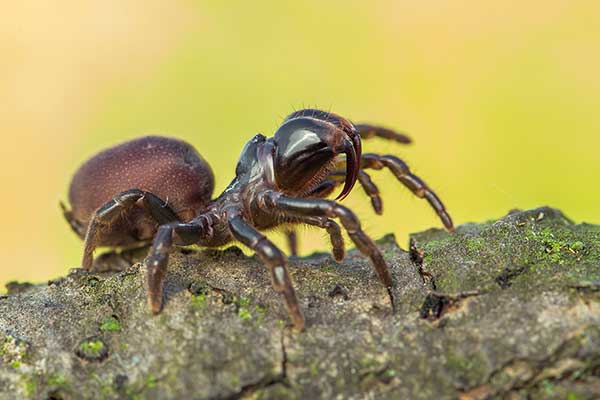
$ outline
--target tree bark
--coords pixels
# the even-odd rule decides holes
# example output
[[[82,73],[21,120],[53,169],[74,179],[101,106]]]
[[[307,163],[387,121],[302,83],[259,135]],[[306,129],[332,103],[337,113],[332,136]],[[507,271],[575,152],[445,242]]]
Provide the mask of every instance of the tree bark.
[[[572,223],[558,209],[540,208],[523,212],[514,212],[496,221],[461,225],[454,234],[435,229],[412,235],[412,252],[401,249],[390,235],[378,241],[395,279],[396,313],[392,313],[388,298],[368,260],[353,250],[341,264],[326,254],[290,259],[290,271],[307,320],[307,330],[301,334],[291,330],[280,298],[271,288],[269,274],[256,257],[246,257],[235,247],[222,251],[178,250],[171,258],[165,290],[165,306],[161,314],[152,317],[146,302],[144,268],[139,262],[121,272],[88,273],[78,270],[45,285],[9,285],[9,293],[0,297],[0,399],[26,398],[97,399],[145,398],[214,399],[330,399],[335,398],[464,399],[510,398],[583,399],[600,397],[600,226]]]

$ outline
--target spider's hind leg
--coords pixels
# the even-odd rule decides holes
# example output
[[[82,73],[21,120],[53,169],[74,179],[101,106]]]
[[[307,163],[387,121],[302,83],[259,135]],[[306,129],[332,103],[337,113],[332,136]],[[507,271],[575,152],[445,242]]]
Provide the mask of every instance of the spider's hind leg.
[[[102,238],[103,233],[103,229],[107,228],[134,207],[137,202],[141,200],[144,207],[158,224],[163,224],[180,220],[175,212],[161,199],[152,193],[136,189],[132,189],[119,194],[96,210],[85,231],[84,244],[84,251],[82,261],[82,268],[89,270],[93,268],[93,253],[96,247]]]

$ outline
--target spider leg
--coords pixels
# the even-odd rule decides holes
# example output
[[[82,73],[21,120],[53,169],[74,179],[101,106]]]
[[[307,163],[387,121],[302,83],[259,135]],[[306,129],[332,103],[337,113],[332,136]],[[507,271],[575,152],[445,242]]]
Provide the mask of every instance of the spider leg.
[[[61,201],[59,205],[62,211],[64,217],[73,231],[80,237],[84,237],[86,232],[86,227],[84,226],[75,219],[73,215],[72,210],[69,210],[65,203]]]
[[[377,215],[381,215],[383,211],[383,207],[379,189],[371,179],[369,175],[361,169],[358,174],[358,180],[360,184],[365,192],[370,198],[372,206]],[[345,176],[345,171],[341,170],[330,171],[329,176],[343,179]],[[338,185],[342,182],[336,181]]]
[[[267,191],[259,198],[258,205],[267,211],[274,209],[292,216],[313,216],[333,218],[338,218],[359,250],[364,254],[370,258],[373,265],[379,276],[379,278],[386,288],[393,308],[395,307],[392,290],[393,282],[387,265],[381,253],[373,241],[362,231],[359,220],[353,212],[347,208],[331,200],[319,199],[309,199],[288,197],[278,192],[271,191]]]
[[[142,203],[145,208],[159,224],[163,224],[175,221],[179,221],[177,214],[162,200],[152,193],[136,189],[132,189],[119,194],[99,208],[95,212],[87,227],[84,239],[84,251],[82,261],[82,268],[90,270],[93,264],[93,253],[97,244],[98,236],[101,232],[102,228],[110,225],[114,222],[122,215],[129,210],[142,198]]]
[[[290,228],[285,232],[290,253],[291,256],[297,256],[298,254],[298,240],[297,233],[294,229]]]
[[[421,198],[425,198],[438,215],[444,225],[448,230],[453,231],[454,229],[453,223],[451,218],[442,202],[432,189],[420,178],[412,173],[406,163],[397,157],[392,155],[381,155],[370,153],[362,154],[361,161],[361,169],[371,169],[380,170],[387,167],[395,176],[399,181],[416,195]]]
[[[293,222],[302,223],[318,227],[326,230],[330,237],[333,256],[336,261],[342,261],[345,255],[345,247],[343,237],[339,225],[334,221],[328,218],[322,217],[305,217],[293,218]],[[292,255],[298,255],[291,246],[290,234],[293,234],[295,242],[296,250],[297,250],[297,243],[296,232],[291,229],[286,232]]]
[[[393,130],[379,126],[368,124],[355,124],[355,126],[359,132],[361,139],[368,139],[374,137],[378,137],[394,141],[405,144],[411,143],[413,141],[408,136],[402,133],[397,132]]]
[[[340,227],[336,222],[331,219],[323,217],[303,217],[302,222],[325,229],[329,235],[332,247],[332,252],[335,260],[339,262],[343,260],[345,255],[345,247],[343,238]]]
[[[228,221],[230,231],[236,239],[256,252],[267,267],[271,273],[272,285],[275,291],[283,294],[287,311],[291,318],[294,326],[297,330],[302,331],[305,325],[305,321],[299,306],[298,302],[286,265],[287,261],[285,255],[268,239],[238,215],[231,215]]]
[[[168,259],[174,244],[181,245],[188,245],[207,240],[212,236],[213,232],[209,220],[202,215],[187,223],[176,222],[163,225],[159,227],[148,256],[144,262],[147,268],[148,300],[149,305],[153,313],[156,314],[160,312],[162,305],[163,289],[164,281],[168,264]]]

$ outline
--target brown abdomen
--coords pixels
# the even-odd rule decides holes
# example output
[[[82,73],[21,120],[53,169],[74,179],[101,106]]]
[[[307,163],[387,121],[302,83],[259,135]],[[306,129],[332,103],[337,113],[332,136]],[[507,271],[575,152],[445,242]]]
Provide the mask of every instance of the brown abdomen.
[[[188,220],[194,217],[196,211],[203,208],[210,202],[214,186],[214,178],[211,168],[192,146],[183,141],[171,138],[155,136],[147,136],[125,142],[100,152],[82,165],[76,173],[71,183],[69,194],[73,218],[86,227],[95,210],[122,192],[131,189],[139,189],[151,192],[165,201],[178,215],[183,220]],[[131,217],[146,220],[148,216],[140,210],[134,210],[135,215],[127,216],[131,222]],[[138,221],[146,225],[151,221]]]

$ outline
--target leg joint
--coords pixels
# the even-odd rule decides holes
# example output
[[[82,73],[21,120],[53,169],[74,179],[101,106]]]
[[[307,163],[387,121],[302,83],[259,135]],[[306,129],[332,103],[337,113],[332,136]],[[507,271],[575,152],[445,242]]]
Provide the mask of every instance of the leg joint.
[[[337,204],[336,203],[333,209],[334,215],[338,217],[344,226],[348,233],[353,233],[361,230],[359,221],[355,214],[350,210],[344,206]]]
[[[282,252],[265,237],[262,237],[258,242],[255,247],[255,249],[261,257],[266,264],[273,267],[276,266],[284,265],[286,261],[284,256]]]

